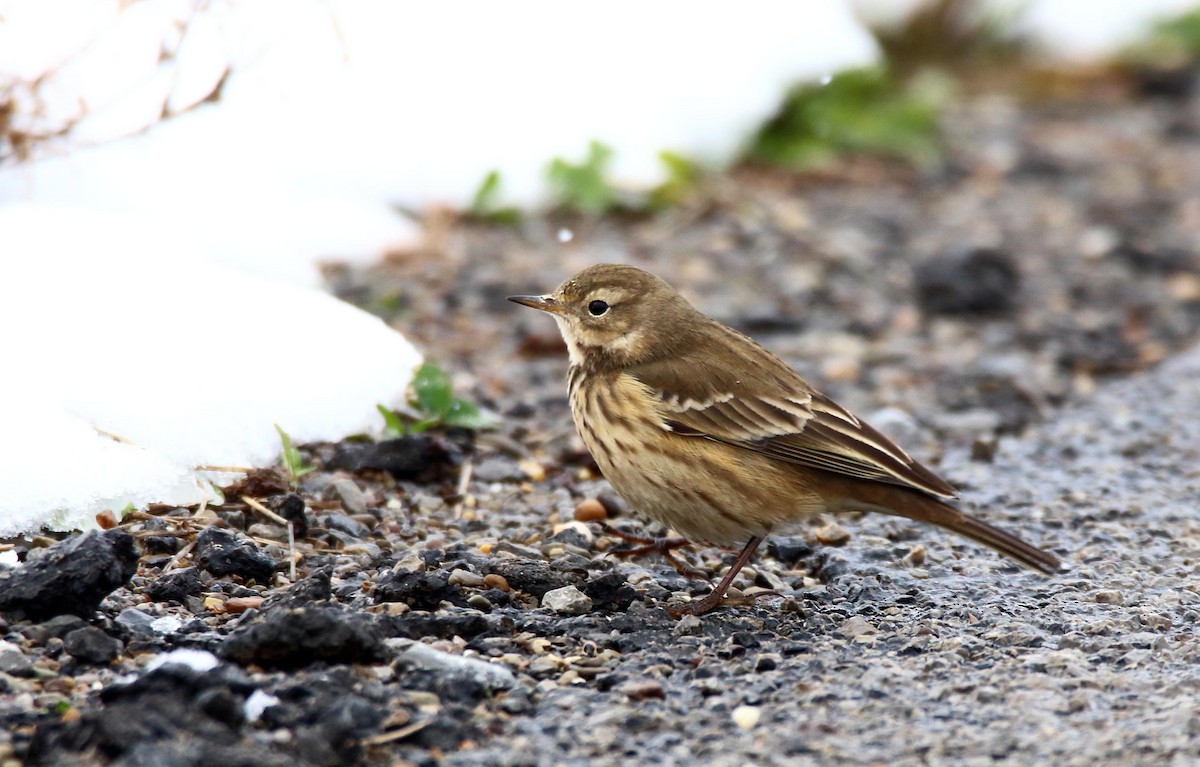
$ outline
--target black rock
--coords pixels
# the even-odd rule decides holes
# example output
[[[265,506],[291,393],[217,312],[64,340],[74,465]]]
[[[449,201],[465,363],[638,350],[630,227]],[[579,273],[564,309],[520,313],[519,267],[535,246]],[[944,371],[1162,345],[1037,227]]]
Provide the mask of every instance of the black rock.
[[[91,531],[58,543],[40,556],[0,578],[0,612],[21,613],[34,621],[67,614],[89,617],[109,593],[127,583],[136,571],[139,552],[132,536],[120,529],[104,531]]]
[[[276,592],[266,599],[260,608],[264,611],[277,608],[290,609],[301,607],[314,603],[328,601],[331,596],[331,578],[328,569],[322,568],[301,579],[282,592]]]
[[[126,684],[113,684],[100,691],[101,707],[90,710],[74,721],[64,722],[52,719],[37,726],[25,762],[31,765],[88,764],[120,760],[121,765],[150,765],[225,766],[258,765],[273,767],[296,763],[292,760],[283,759],[254,742],[236,743],[242,725],[241,704],[255,687],[237,667],[225,666],[202,672],[178,664],[167,664]]]
[[[162,575],[146,587],[145,592],[153,601],[160,602],[173,601],[184,605],[187,596],[197,596],[203,591],[204,585],[195,567],[187,567]]]
[[[440,436],[422,434],[408,436],[376,443],[363,443],[343,442],[337,448],[329,463],[329,468],[357,472],[367,470],[380,470],[388,472],[398,479],[429,479],[437,476],[439,471],[457,465],[461,460],[464,453],[463,444],[452,435]]]
[[[298,539],[307,537],[309,529],[309,521],[305,511],[306,507],[303,499],[299,494],[290,493],[283,496],[276,496],[271,498],[271,506],[281,517],[292,523],[294,537]]]
[[[244,625],[240,625],[220,646],[218,653],[221,657],[243,664],[253,663],[273,667],[299,667],[320,661],[335,663],[368,663],[383,659],[382,629],[374,617],[333,603],[318,603],[296,608],[278,607],[264,611]]]
[[[459,606],[466,606],[467,602],[460,588],[449,584],[447,575],[443,572],[423,573],[399,572],[387,572],[377,582],[372,592],[375,603],[392,602],[403,602],[414,608],[424,610],[435,610],[443,600]]]
[[[269,582],[275,571],[276,564],[272,558],[261,552],[253,542],[239,538],[236,534],[216,527],[209,527],[202,531],[197,539],[196,550],[196,565],[217,577],[237,575],[246,580],[253,580],[260,583]]]
[[[511,588],[524,591],[540,599],[548,591],[575,583],[574,579],[561,572],[556,571],[545,561],[516,558],[496,558],[489,561],[487,565],[488,572],[503,576]]]
[[[581,591],[591,599],[595,609],[620,611],[627,609],[632,602],[639,597],[636,590],[627,583],[625,576],[616,571],[611,571],[588,581],[580,587]]]
[[[61,615],[50,619],[42,623],[21,628],[20,633],[28,639],[39,644],[43,644],[52,637],[60,638],[73,631],[88,625],[82,618],[74,615]]]
[[[932,315],[996,315],[1009,313],[1015,308],[1020,279],[1016,264],[1010,253],[991,248],[969,248],[948,252],[915,267],[914,278],[918,304],[924,313]]]
[[[813,553],[813,548],[802,536],[773,536],[768,539],[767,548],[769,554],[789,569],[794,569],[796,564]]]
[[[122,641],[110,636],[100,629],[93,626],[86,626],[74,630],[64,636],[63,641],[65,651],[79,662],[93,664],[107,664],[119,656],[123,648]]]
[[[329,529],[339,531],[348,535],[356,539],[362,539],[367,538],[370,534],[370,529],[364,524],[355,520],[344,514],[335,514],[326,515],[320,518],[321,523]]]
[[[426,637],[449,638],[456,636],[470,639],[488,632],[492,625],[485,614],[473,609],[456,609],[434,612],[414,611],[388,618],[386,622],[387,631],[390,636],[414,639]]]

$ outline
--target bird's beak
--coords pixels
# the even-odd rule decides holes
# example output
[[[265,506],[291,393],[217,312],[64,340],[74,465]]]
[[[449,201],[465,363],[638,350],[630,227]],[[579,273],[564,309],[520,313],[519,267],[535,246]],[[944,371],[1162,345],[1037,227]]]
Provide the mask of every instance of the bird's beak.
[[[564,312],[564,308],[561,304],[557,303],[553,296],[542,296],[526,295],[524,296],[511,296],[507,299],[519,304],[554,314],[560,314]]]

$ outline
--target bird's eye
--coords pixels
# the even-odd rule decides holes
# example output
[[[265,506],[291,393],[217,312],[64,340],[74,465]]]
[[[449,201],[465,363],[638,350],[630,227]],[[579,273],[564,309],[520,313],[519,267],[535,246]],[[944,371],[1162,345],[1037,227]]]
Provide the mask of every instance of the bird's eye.
[[[609,304],[601,300],[593,300],[588,305],[588,310],[591,315],[597,317],[604,315],[609,309]]]

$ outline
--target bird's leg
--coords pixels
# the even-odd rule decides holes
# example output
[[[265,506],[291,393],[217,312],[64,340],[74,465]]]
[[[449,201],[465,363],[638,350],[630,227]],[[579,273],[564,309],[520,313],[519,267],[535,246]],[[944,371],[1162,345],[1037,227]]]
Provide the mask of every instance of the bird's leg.
[[[663,537],[659,538],[637,536],[623,531],[607,523],[599,522],[600,527],[605,533],[637,545],[633,547],[614,550],[608,553],[621,558],[630,558],[656,554],[662,557],[680,574],[688,578],[704,578],[707,574],[689,566],[674,554],[675,549],[691,544],[687,539]]]
[[[737,574],[749,561],[764,538],[760,536],[755,536],[750,538],[730,568],[713,591],[701,599],[678,607],[670,607],[666,610],[671,616],[677,619],[685,615],[698,615],[703,614],[721,605],[730,604],[749,604],[760,595],[754,597],[728,598],[725,595]]]

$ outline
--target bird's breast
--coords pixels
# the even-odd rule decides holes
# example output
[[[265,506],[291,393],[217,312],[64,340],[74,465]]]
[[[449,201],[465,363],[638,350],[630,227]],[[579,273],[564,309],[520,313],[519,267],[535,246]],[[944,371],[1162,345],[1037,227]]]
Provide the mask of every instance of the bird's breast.
[[[610,484],[635,510],[697,542],[729,546],[743,543],[749,536],[769,533],[783,508],[773,503],[762,504],[765,483],[791,496],[783,506],[794,504],[794,489],[785,487],[777,477],[764,475],[765,466],[752,454],[706,439],[676,435],[667,428],[660,399],[641,382],[629,375],[572,368],[568,380],[573,419],[584,443]]]

